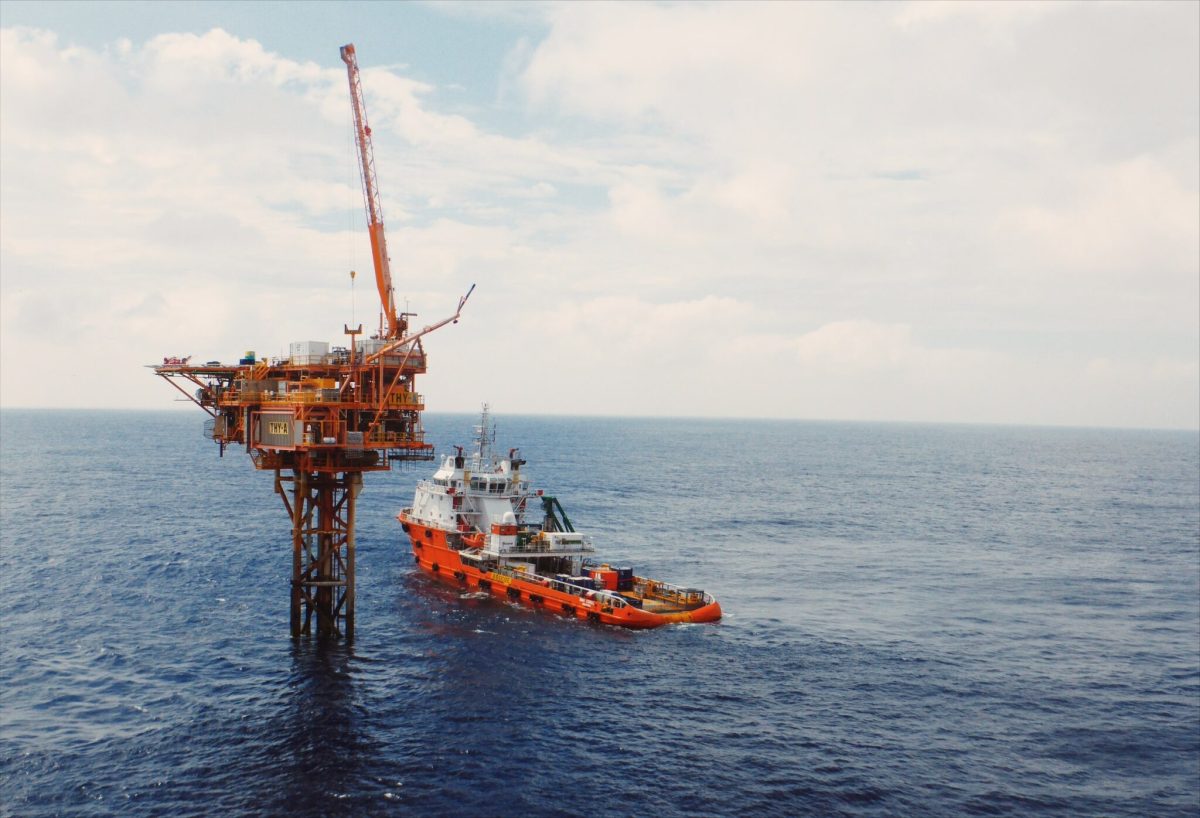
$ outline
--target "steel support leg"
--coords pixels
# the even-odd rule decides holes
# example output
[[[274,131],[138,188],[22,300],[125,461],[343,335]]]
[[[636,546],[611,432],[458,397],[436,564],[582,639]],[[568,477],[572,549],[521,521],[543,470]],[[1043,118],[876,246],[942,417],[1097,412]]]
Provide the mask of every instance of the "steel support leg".
[[[284,499],[292,518],[293,570],[291,594],[291,632],[294,637],[311,634],[314,616],[317,634],[322,637],[338,635],[352,638],[354,621],[354,539],[356,498],[361,486],[361,475],[353,473],[337,475],[299,471],[293,471],[291,503]]]

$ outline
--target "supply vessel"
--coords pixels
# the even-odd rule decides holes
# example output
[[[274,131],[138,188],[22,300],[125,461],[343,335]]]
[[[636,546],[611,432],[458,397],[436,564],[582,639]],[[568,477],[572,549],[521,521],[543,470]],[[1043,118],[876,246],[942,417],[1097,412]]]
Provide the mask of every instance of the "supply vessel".
[[[443,457],[432,478],[417,484],[413,504],[397,515],[419,567],[444,583],[580,620],[637,629],[653,628],[671,623],[717,621],[721,616],[720,604],[704,590],[680,587],[634,574],[632,568],[597,562],[591,537],[576,530],[556,497],[532,489],[520,469],[526,463],[513,448],[504,457],[493,454],[494,433],[485,404],[472,453],[465,455],[461,446]]]

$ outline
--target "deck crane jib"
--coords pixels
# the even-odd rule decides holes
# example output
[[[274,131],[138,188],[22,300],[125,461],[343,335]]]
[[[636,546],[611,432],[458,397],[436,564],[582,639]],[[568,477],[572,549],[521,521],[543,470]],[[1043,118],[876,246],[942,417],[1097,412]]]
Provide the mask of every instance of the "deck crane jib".
[[[405,318],[397,313],[394,294],[378,185],[375,169],[371,128],[368,123],[360,73],[353,43],[340,47],[341,58],[347,67],[355,134],[373,264],[378,291],[386,325],[381,332],[382,337],[389,339],[401,338],[406,328]]]

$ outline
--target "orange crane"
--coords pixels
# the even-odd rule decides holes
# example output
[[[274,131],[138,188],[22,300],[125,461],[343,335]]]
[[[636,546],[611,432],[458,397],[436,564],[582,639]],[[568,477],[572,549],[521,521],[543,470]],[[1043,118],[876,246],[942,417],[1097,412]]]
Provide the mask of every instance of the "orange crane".
[[[386,338],[399,338],[406,328],[405,320],[397,315],[379,193],[375,170],[372,134],[367,121],[360,74],[354,44],[348,44],[340,48],[340,55],[347,68],[357,144],[360,161],[360,169],[374,270],[386,328]]]
[[[422,340],[430,332],[457,320],[475,285],[459,301],[454,315],[411,333],[405,317],[396,312],[372,149],[354,46],[346,45],[340,50],[348,72],[372,252],[381,307],[380,332],[369,338],[359,338],[363,328],[343,326],[350,345],[332,348],[325,342],[304,341],[291,343],[288,356],[260,360],[250,351],[234,365],[211,361],[203,365],[191,364],[189,358],[167,358],[152,367],[157,374],[210,415],[204,430],[224,451],[228,445],[243,444],[256,469],[274,472],[274,484],[291,522],[292,567],[290,627],[292,635],[317,634],[354,636],[356,502],[365,472],[389,470],[393,462],[433,459],[433,447],[424,441],[421,417],[425,401],[415,390],[415,377],[426,372],[427,360]]]

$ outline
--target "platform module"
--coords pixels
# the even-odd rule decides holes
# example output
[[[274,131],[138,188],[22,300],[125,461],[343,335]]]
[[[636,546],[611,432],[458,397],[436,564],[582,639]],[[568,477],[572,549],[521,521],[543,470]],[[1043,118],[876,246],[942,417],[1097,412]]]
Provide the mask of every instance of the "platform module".
[[[409,325],[410,313],[397,312],[375,169],[373,150],[354,45],[340,49],[347,70],[373,263],[380,304],[379,328],[367,338],[361,327],[344,326],[342,343],[334,346],[327,341],[297,341],[290,344],[288,356],[264,359],[249,351],[235,363],[192,363],[190,358],[167,357],[152,370],[211,416],[204,428],[223,454],[228,446],[243,446],[257,469],[273,472],[275,488],[292,523],[291,633],[295,636],[314,633],[352,637],[354,631],[356,502],[365,472],[389,470],[394,462],[433,459],[433,447],[424,441],[421,417],[425,402],[414,386],[416,377],[427,370],[423,336],[458,319],[473,287],[459,301],[454,315],[415,331]]]

